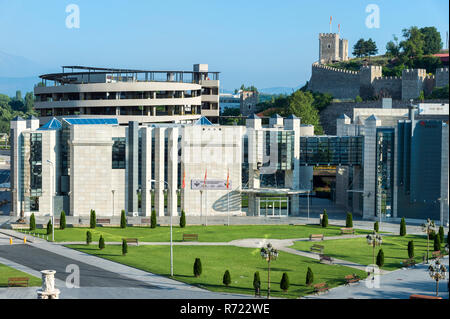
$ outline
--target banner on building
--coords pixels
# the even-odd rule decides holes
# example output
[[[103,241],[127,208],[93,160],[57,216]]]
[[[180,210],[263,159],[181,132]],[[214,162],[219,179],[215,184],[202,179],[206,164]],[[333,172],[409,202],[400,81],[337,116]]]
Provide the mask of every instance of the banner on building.
[[[192,179],[191,182],[191,189],[194,190],[227,190],[227,180],[219,180],[207,179],[205,184],[205,180],[201,179]],[[231,190],[232,186],[231,180],[229,180],[229,190],[230,188]]]

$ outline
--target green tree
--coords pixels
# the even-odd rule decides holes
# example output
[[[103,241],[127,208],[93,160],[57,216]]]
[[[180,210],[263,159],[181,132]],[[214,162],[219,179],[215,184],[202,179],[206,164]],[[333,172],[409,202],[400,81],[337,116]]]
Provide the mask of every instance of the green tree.
[[[105,241],[102,235],[100,235],[99,242],[99,249],[102,250],[105,248]]]
[[[379,224],[377,220],[374,224],[374,228],[375,232],[377,232],[378,234],[379,230]]]
[[[319,114],[317,109],[313,105],[314,100],[313,95],[309,92],[303,92],[300,90],[296,90],[288,99],[289,105],[284,115],[288,116],[292,114],[302,119],[302,124],[307,124],[314,125],[315,130],[315,134],[322,134],[323,130],[320,124],[319,119]]]
[[[24,111],[27,113],[29,113],[33,111],[34,105],[34,96],[32,92],[27,92],[25,96],[24,103]]]
[[[259,292],[261,285],[261,283],[259,271],[256,271],[254,274],[253,284],[253,288],[257,291]]]
[[[376,55],[378,53],[378,49],[375,42],[370,38],[365,43],[366,55],[370,57],[371,56]]]
[[[356,104],[357,103],[359,103],[363,102],[363,100],[358,94],[355,99]]]
[[[95,210],[91,210],[90,213],[90,227],[91,229],[95,229],[96,227],[96,215]]]
[[[34,231],[36,229],[36,225],[35,216],[33,212],[30,217],[30,231]]]
[[[229,270],[226,270],[223,276],[223,284],[228,287],[230,285],[231,281],[231,276]]]
[[[127,222],[125,212],[126,211],[122,209],[121,213],[120,226],[122,228],[126,228],[127,226]]]
[[[384,253],[382,247],[377,254],[376,263],[380,268],[383,267],[384,263]]]
[[[434,238],[434,251],[441,251],[441,245],[440,236],[436,235]]]
[[[89,231],[87,231],[86,234],[86,244],[89,245],[92,241],[92,233]]]
[[[181,211],[180,222],[180,228],[185,228],[186,224],[186,218],[184,210]]]
[[[419,95],[418,99],[419,99],[422,103],[425,99],[424,91],[422,90]]]
[[[352,215],[350,212],[347,212],[346,223],[346,227],[349,228],[353,228],[353,224]]]
[[[64,211],[61,211],[60,218],[60,229],[62,230],[66,228],[66,215]]]
[[[290,286],[288,274],[285,271],[282,276],[282,278],[280,284],[280,289],[282,289],[286,293],[289,288],[289,284]]]
[[[51,222],[51,220],[49,220],[47,224],[47,235],[51,235],[53,231],[53,226]]]
[[[424,45],[423,48],[423,54],[428,55],[439,53],[443,46],[440,33],[437,31],[436,27],[424,27],[420,29],[420,31],[423,36]]]
[[[400,228],[400,236],[406,236],[406,223],[404,218],[401,219]]]
[[[324,208],[324,211],[322,219],[322,227],[325,228],[328,226],[328,216],[326,211]]]
[[[420,30],[415,26],[413,26],[408,29],[402,29],[403,36],[405,40],[400,42],[400,47],[402,50],[402,55],[404,56],[404,60],[410,65],[414,62],[410,59],[417,57],[421,57],[423,55],[425,42],[424,37]]]
[[[389,41],[386,46],[386,55],[389,56],[394,57],[398,57],[400,53],[400,49],[397,36],[393,35],[393,41]]]
[[[128,247],[127,243],[125,239],[123,239],[122,242],[122,255],[126,255],[128,252]]]
[[[314,279],[314,275],[313,272],[310,267],[308,267],[306,277],[306,285],[309,286],[313,283]]]
[[[361,57],[366,56],[367,52],[366,45],[366,40],[365,42],[363,38],[360,38],[355,44],[353,47],[353,52],[352,54],[357,57]]]
[[[156,228],[157,223],[156,214],[155,210],[153,210],[151,214],[151,223],[150,227],[152,228]]]
[[[412,240],[408,242],[408,256],[409,258],[413,258],[414,256],[414,243]]]
[[[202,266],[200,258],[196,258],[194,264],[193,270],[194,274],[195,277],[199,277],[201,275],[202,271]]]
[[[439,228],[438,235],[439,233],[440,242],[443,243],[444,243],[445,240],[444,229],[442,225]]]

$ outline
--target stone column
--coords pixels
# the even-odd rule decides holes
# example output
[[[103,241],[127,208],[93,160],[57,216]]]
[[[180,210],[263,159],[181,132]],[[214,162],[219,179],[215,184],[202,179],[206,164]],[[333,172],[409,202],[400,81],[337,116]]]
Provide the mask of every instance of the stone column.
[[[37,299],[59,299],[59,295],[60,293],[59,289],[55,289],[55,281],[54,274],[57,272],[53,270],[43,270],[42,272],[41,270],[42,278],[42,288],[38,290],[37,291]]]
[[[151,128],[144,127],[140,130],[142,130],[142,160],[141,164],[142,166],[141,175],[142,173],[141,180],[142,192],[141,196],[142,203],[141,201],[142,213],[143,216],[151,216],[151,192],[150,194],[151,187],[151,183],[150,179],[152,178],[151,174],[152,144],[152,132]]]
[[[178,174],[178,127],[168,128],[168,161],[167,165],[168,169],[167,174],[167,181],[169,185],[168,194],[167,204],[168,210],[167,215],[178,216],[177,203]]]
[[[165,185],[164,180],[164,162],[165,132],[166,128],[160,127],[154,128],[155,144],[155,159],[154,163],[155,167],[155,184],[155,210],[157,216],[164,216],[164,189]]]

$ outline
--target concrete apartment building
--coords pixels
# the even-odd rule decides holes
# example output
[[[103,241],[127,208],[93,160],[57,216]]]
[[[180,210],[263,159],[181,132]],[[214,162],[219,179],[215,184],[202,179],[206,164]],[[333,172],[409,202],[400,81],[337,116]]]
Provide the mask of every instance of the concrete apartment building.
[[[70,216],[88,217],[91,209],[95,209],[98,216],[118,216],[123,208],[129,216],[149,216],[154,208],[158,216],[179,215],[183,209],[187,216],[224,216],[228,215],[282,217],[299,215],[299,196],[304,196],[312,191],[313,167],[317,165],[336,165],[336,203],[343,208],[370,220],[385,218],[435,219],[448,224],[448,107],[420,105],[419,109],[355,109],[352,119],[344,114],[337,120],[337,136],[314,136],[314,126],[301,124],[301,120],[292,115],[286,119],[274,114],[269,120],[269,125],[263,126],[260,118],[254,114],[248,117],[245,126],[228,126],[214,125],[204,117],[193,123],[157,123],[140,125],[136,120],[122,126],[116,118],[92,118],[64,117],[60,120],[54,119],[39,128],[39,120],[15,118],[11,123],[11,164],[12,216],[26,215],[49,216],[53,210],[57,216],[63,210]],[[286,209],[275,209],[275,203],[283,204]],[[241,205],[244,198],[248,200],[248,208]]]
[[[73,118],[92,118],[100,116],[104,118],[116,118],[120,124],[126,124],[130,121],[137,121],[141,123],[168,122],[190,122],[198,120],[202,116],[206,116],[213,122],[217,121],[219,114],[219,72],[209,72],[207,64],[195,64],[192,71],[159,71],[101,68],[80,66],[62,66],[62,73],[57,73],[41,75],[42,83],[34,88],[34,93],[36,97],[35,109],[40,115],[41,125],[56,117],[60,119],[65,116]]]

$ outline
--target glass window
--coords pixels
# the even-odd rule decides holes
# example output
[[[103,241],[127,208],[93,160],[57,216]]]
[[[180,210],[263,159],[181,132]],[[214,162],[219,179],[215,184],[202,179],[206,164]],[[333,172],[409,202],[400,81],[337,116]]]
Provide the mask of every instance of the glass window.
[[[125,153],[126,147],[126,138],[113,138],[114,143],[112,147],[112,169],[125,169],[126,162],[125,164],[126,155]]]

